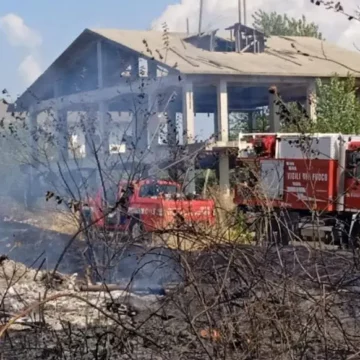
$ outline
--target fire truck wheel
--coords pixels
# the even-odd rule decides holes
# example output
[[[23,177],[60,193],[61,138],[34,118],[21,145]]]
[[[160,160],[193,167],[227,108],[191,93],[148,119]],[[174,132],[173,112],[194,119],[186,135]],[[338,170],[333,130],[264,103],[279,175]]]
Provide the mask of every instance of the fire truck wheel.
[[[89,212],[81,212],[79,218],[80,216],[80,221],[82,226],[84,226],[84,227],[89,225],[91,221],[91,213]]]
[[[144,232],[143,227],[140,221],[138,220],[134,220],[130,226],[130,235],[132,239],[133,240],[138,241],[142,241],[144,236]]]
[[[347,246],[351,249],[354,249],[359,248],[360,230],[360,226],[359,219],[357,219],[354,224],[353,227],[352,231],[349,237]]]

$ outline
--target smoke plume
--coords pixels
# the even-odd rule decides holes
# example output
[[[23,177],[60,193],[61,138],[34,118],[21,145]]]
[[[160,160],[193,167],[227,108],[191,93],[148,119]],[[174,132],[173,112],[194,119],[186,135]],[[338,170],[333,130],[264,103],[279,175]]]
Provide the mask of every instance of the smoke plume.
[[[356,21],[350,22],[346,17],[341,14],[328,11],[323,7],[316,6],[308,0],[289,0],[285,1],[273,0],[247,0],[247,25],[251,25],[253,21],[252,15],[256,11],[260,9],[267,12],[275,11],[279,13],[286,13],[288,16],[298,18],[305,14],[308,21],[313,21],[318,24],[326,40],[337,43],[342,46],[355,51],[354,43],[360,47],[360,42],[357,35],[360,33],[360,23]],[[190,32],[197,32],[199,19],[199,5],[200,1],[186,0],[181,0],[180,4],[169,5],[161,15],[153,21],[152,26],[153,29],[161,30],[163,23],[166,23],[170,31],[186,32],[186,19],[189,19],[190,28]],[[238,0],[204,0],[202,31],[226,27],[238,21]],[[344,0],[342,3],[347,13],[354,13],[358,4],[356,0]]]

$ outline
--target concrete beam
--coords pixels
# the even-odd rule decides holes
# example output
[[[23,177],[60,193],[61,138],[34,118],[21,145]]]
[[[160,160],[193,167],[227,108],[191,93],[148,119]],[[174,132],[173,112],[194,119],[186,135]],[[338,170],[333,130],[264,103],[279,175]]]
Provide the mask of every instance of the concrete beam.
[[[221,81],[226,81],[229,87],[234,86],[237,82],[241,86],[263,86],[261,85],[267,86],[275,84],[281,85],[280,84],[305,85],[311,80],[315,78],[311,77],[305,77],[283,76],[252,75],[231,75],[221,74],[217,75],[199,74],[192,75],[187,75],[187,78],[192,81],[193,81],[194,85],[205,85],[203,86],[215,85]]]
[[[139,80],[133,80],[129,79],[123,80],[121,84],[111,87],[107,87],[77,94],[74,94],[57,98],[57,97],[47,100],[37,102],[37,104],[32,105],[33,111],[39,112],[57,107],[58,109],[71,107],[74,104],[84,104],[85,107],[88,104],[98,103],[102,101],[109,101],[122,94],[127,94],[131,93],[136,94],[140,94],[144,92],[149,93],[156,91],[165,91],[167,87],[179,85],[179,81],[177,76],[170,75],[165,77],[159,78],[150,82],[149,84],[144,86],[143,81]]]

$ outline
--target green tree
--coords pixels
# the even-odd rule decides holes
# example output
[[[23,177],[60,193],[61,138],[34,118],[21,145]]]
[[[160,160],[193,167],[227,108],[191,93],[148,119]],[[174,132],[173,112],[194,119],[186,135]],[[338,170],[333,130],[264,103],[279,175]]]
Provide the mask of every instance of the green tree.
[[[283,122],[282,127],[282,131],[287,132],[310,132],[333,133],[356,134],[360,134],[360,103],[357,97],[357,89],[354,77],[350,76],[344,79],[335,76],[328,83],[318,79],[317,84],[316,123],[311,123],[308,118],[303,115],[304,111],[300,110],[294,102],[287,105],[290,115],[290,121]]]
[[[290,18],[285,14],[279,14],[275,12],[268,13],[261,10],[258,10],[253,16],[254,21],[253,26],[258,30],[265,33],[265,35],[270,36],[272,35],[277,36],[295,36],[314,37],[319,39],[323,38],[318,26],[314,22],[308,23],[304,15],[300,18],[302,19]]]
[[[354,77],[350,76],[345,79],[342,79],[338,77],[333,77],[329,83],[324,83],[320,80],[317,81],[317,120],[314,125],[315,131],[322,132],[340,132],[350,134],[360,134],[360,104],[357,95],[357,89]]]

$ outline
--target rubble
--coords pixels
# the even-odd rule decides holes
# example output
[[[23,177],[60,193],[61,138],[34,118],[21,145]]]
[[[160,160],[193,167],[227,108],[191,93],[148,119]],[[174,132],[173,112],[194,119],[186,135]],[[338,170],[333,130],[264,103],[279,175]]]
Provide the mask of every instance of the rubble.
[[[161,305],[162,296],[154,295],[140,295],[123,290],[118,290],[119,286],[111,285],[109,291],[105,291],[103,284],[88,285],[75,274],[69,275],[36,270],[29,268],[22,264],[11,260],[5,256],[0,258],[0,359],[22,359],[35,358],[41,354],[42,358],[50,358],[56,354],[59,337],[65,337],[64,344],[70,330],[72,335],[86,333],[89,343],[94,340],[93,348],[98,348],[97,339],[105,331],[115,328],[117,337],[124,333],[130,348],[140,347],[139,354],[144,353],[141,344],[145,341],[152,342],[151,337],[144,334],[138,337],[136,327],[143,317],[156,312]],[[22,354],[21,349],[23,345],[14,350],[13,345],[18,343],[23,344],[26,338],[36,342],[38,346],[31,357],[27,351]],[[82,352],[81,359],[94,357],[86,357]],[[123,354],[125,360],[128,350]],[[12,340],[8,341],[9,335]]]
[[[42,319],[48,327],[54,330],[62,330],[62,323],[67,322],[81,328],[94,325],[110,325],[108,314],[113,316],[114,310],[124,318],[129,315],[135,315],[137,309],[144,310],[152,304],[158,302],[159,297],[154,295],[140,296],[125,291],[126,286],[122,286],[124,290],[116,290],[121,287],[114,288],[112,284],[107,292],[102,285],[90,285],[90,291],[86,291],[87,286],[78,279],[77,274],[67,275],[31,269],[20,263],[4,258],[0,263],[0,299],[2,299],[2,307],[7,318],[14,316],[33,304],[44,302],[44,306],[37,306],[30,313],[26,313],[18,322],[24,326],[38,320]]]

